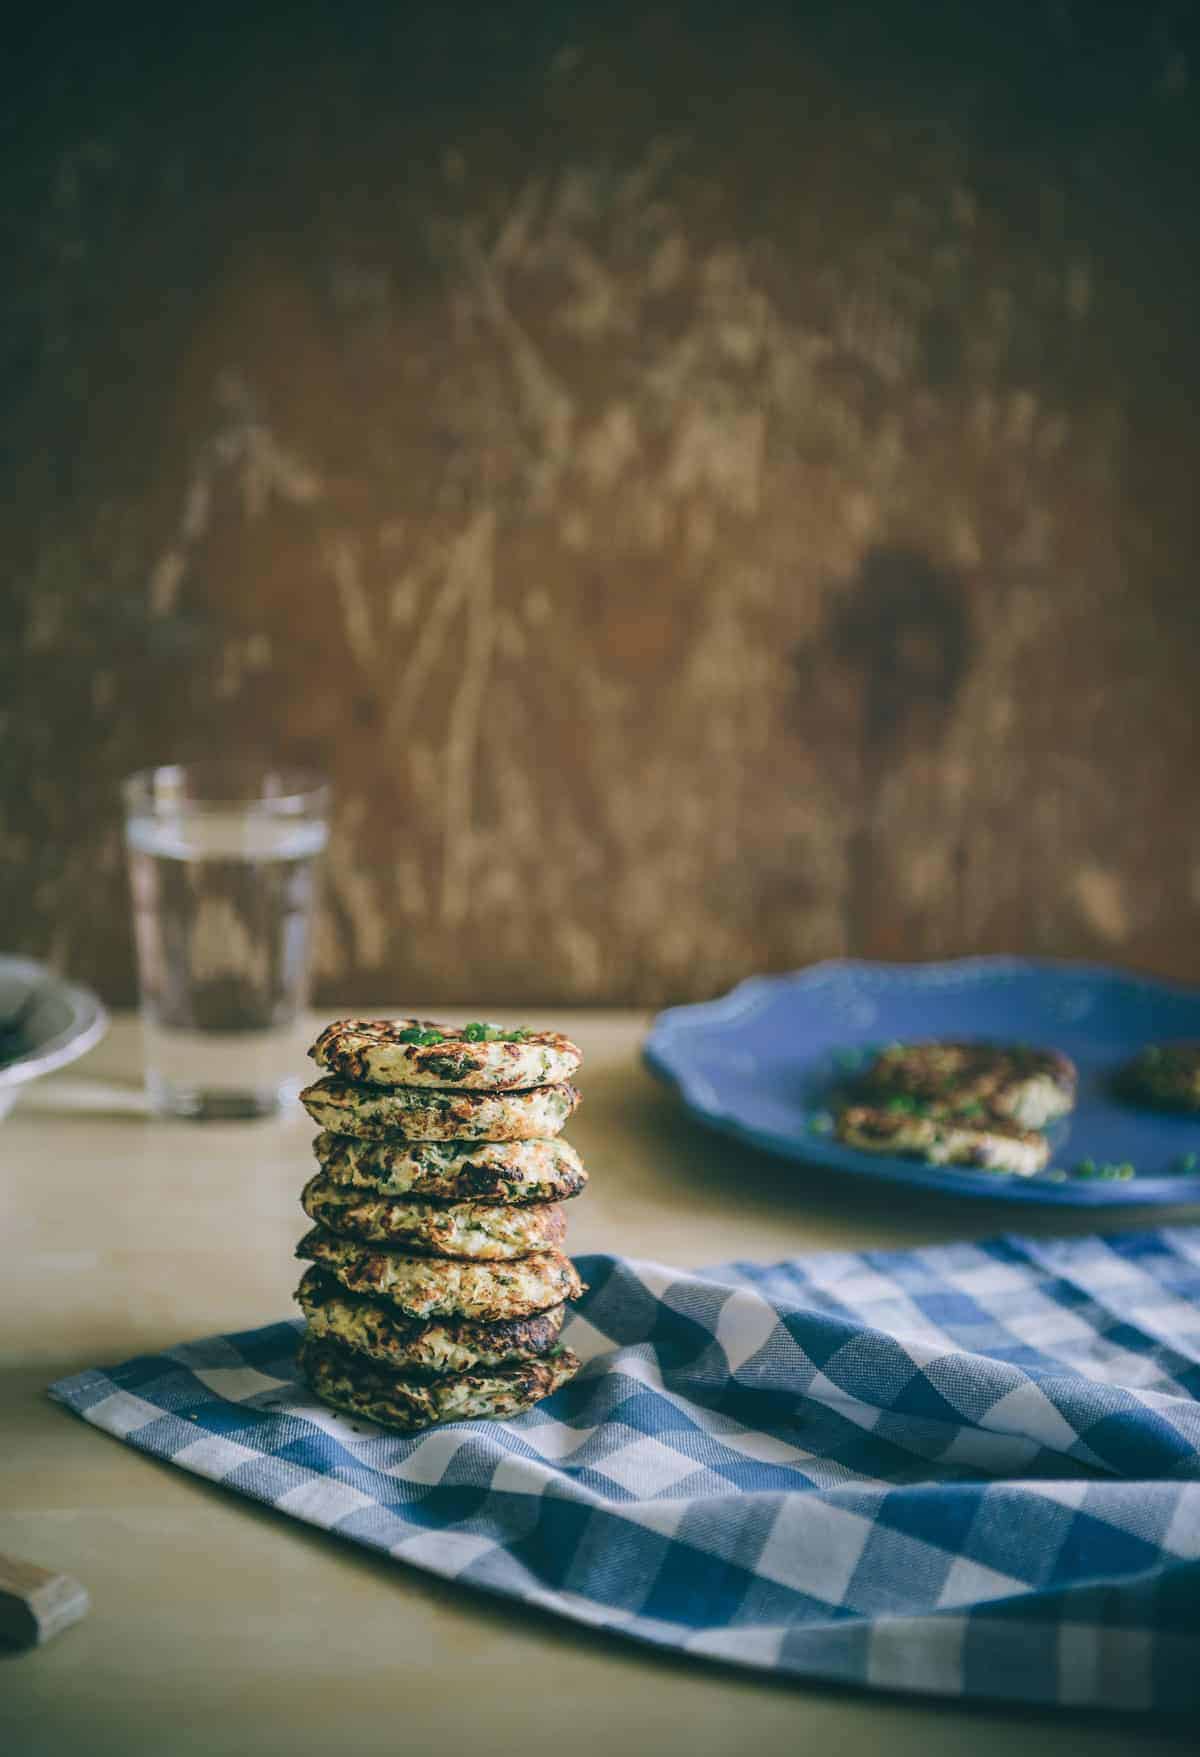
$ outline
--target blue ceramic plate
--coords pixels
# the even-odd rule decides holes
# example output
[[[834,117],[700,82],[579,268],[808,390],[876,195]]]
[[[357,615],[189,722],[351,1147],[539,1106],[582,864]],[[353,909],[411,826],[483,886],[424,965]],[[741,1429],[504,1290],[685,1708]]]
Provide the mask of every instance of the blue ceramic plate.
[[[644,1049],[649,1068],[677,1088],[689,1112],[716,1129],[786,1158],[907,1185],[1012,1200],[1090,1205],[1200,1202],[1200,1118],[1133,1106],[1116,1095],[1112,1084],[1115,1071],[1146,1042],[1200,1037],[1200,992],[1096,967],[1005,958],[978,958],[940,964],[894,965],[852,961],[823,963],[791,975],[751,978],[717,1001],[667,1010],[654,1021]],[[1053,1156],[1047,1169],[1029,1178],[861,1152],[832,1140],[830,1108],[839,1087],[873,1048],[888,1041],[960,1037],[1024,1042],[1062,1049],[1077,1063],[1080,1079],[1077,1107],[1069,1118],[1049,1130]]]

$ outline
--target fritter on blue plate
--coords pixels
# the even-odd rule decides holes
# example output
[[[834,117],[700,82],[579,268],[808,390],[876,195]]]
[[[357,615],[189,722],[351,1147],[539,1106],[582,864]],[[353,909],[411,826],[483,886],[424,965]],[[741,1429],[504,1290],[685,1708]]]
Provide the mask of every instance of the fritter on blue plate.
[[[894,1043],[883,1049],[860,1077],[862,1101],[872,1104],[887,1099],[907,1099],[939,1116],[984,1116],[1003,1119],[1025,1129],[1040,1129],[1069,1112],[1074,1105],[1077,1080],[1075,1065],[1061,1052],[1018,1044],[957,1041]]]
[[[1029,1176],[1044,1168],[1049,1157],[1049,1144],[1039,1131],[1023,1129],[1011,1122],[983,1115],[978,1118],[940,1116],[908,1109],[856,1104],[843,1108],[836,1117],[835,1134],[844,1144],[869,1152],[921,1158],[934,1165],[957,1165]]]
[[[1194,1112],[1200,1111],[1200,1042],[1178,1042],[1148,1045],[1125,1067],[1120,1078],[1121,1087],[1129,1096],[1159,1107]]]

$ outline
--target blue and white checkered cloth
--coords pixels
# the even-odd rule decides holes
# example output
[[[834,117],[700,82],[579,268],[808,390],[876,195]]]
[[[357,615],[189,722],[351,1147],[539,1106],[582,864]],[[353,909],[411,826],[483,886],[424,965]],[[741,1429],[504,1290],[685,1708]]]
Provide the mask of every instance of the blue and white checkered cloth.
[[[566,1334],[586,1365],[578,1381],[511,1423],[460,1423],[403,1439],[315,1404],[295,1376],[293,1322],[200,1342],[59,1382],[51,1393],[89,1421],[145,1451],[403,1562],[664,1647],[775,1672],[956,1696],[1126,1708],[1185,1709],[1200,1698],[1200,1227],[1051,1242],[1015,1238],[902,1252],[821,1253],[767,1267],[742,1262],[705,1274],[599,1255],[580,1261],[590,1287]]]

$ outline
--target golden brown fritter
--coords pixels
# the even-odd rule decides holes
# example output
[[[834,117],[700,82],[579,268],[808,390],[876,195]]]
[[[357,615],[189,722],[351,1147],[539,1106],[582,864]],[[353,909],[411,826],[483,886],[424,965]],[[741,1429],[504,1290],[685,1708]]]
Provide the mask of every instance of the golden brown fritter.
[[[405,1375],[418,1376],[463,1373],[547,1356],[558,1344],[566,1311],[564,1304],[528,1317],[485,1323],[462,1319],[440,1319],[424,1322],[404,1317],[393,1305],[351,1293],[315,1266],[310,1266],[302,1278],[295,1296],[306,1315],[309,1335],[318,1340],[332,1340]]]
[[[308,1053],[319,1065],[340,1077],[387,1087],[410,1086],[501,1091],[527,1088],[569,1080],[583,1059],[577,1046],[559,1032],[511,1030],[481,1022],[459,1028],[411,1018],[391,1019],[334,1021],[323,1030]]]
[[[297,1358],[306,1381],[319,1399],[342,1412],[403,1432],[413,1432],[444,1422],[478,1419],[508,1420],[550,1396],[577,1373],[581,1363],[567,1348],[547,1357],[474,1372],[424,1380],[399,1376],[334,1343],[302,1337]]]
[[[578,1297],[583,1286],[571,1261],[558,1250],[546,1250],[517,1260],[495,1263],[414,1255],[342,1238],[319,1226],[308,1232],[297,1247],[296,1256],[315,1262],[352,1291],[388,1301],[407,1315],[421,1320],[445,1315],[489,1322],[530,1315]]]
[[[409,1142],[402,1139],[370,1140],[323,1131],[314,1138],[314,1151],[327,1176],[344,1188],[437,1201],[488,1201],[504,1203],[556,1202],[576,1196],[586,1185],[587,1175],[576,1151],[562,1139],[497,1142]]]
[[[1120,1087],[1127,1096],[1158,1107],[1194,1112],[1200,1110],[1200,1044],[1193,1041],[1147,1045],[1124,1069],[1120,1077]]]
[[[843,1108],[836,1116],[835,1133],[843,1143],[864,1151],[922,1158],[935,1165],[959,1165],[1028,1176],[1042,1169],[1049,1159],[1049,1145],[1043,1135],[995,1117],[967,1118],[891,1110],[885,1106],[853,1105]]]
[[[1060,1052],[1021,1045],[952,1041],[895,1043],[882,1050],[860,1079],[861,1096],[866,1103],[911,1101],[911,1109],[930,1107],[934,1115],[999,1117],[1027,1129],[1041,1128],[1072,1110],[1078,1077],[1073,1063]]]
[[[310,1218],[334,1232],[363,1242],[376,1243],[415,1254],[486,1260],[518,1259],[533,1252],[562,1246],[566,1231],[565,1212],[560,1204],[491,1205],[479,1203],[435,1204],[346,1189],[320,1172],[303,1188],[301,1203]]]
[[[416,1141],[440,1141],[550,1139],[558,1135],[580,1100],[577,1090],[567,1082],[511,1092],[478,1092],[417,1087],[387,1088],[355,1083],[329,1075],[304,1089],[299,1096],[312,1118],[325,1129],[340,1134],[373,1139],[397,1136]]]

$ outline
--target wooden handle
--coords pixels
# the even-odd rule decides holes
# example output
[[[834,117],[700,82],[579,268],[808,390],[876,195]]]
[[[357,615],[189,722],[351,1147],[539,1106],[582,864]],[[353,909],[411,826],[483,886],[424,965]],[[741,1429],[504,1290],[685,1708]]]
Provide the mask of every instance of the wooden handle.
[[[89,1607],[88,1593],[82,1585],[67,1575],[52,1572],[28,1562],[0,1553],[0,1641],[11,1645],[28,1646],[44,1643],[83,1616]]]

